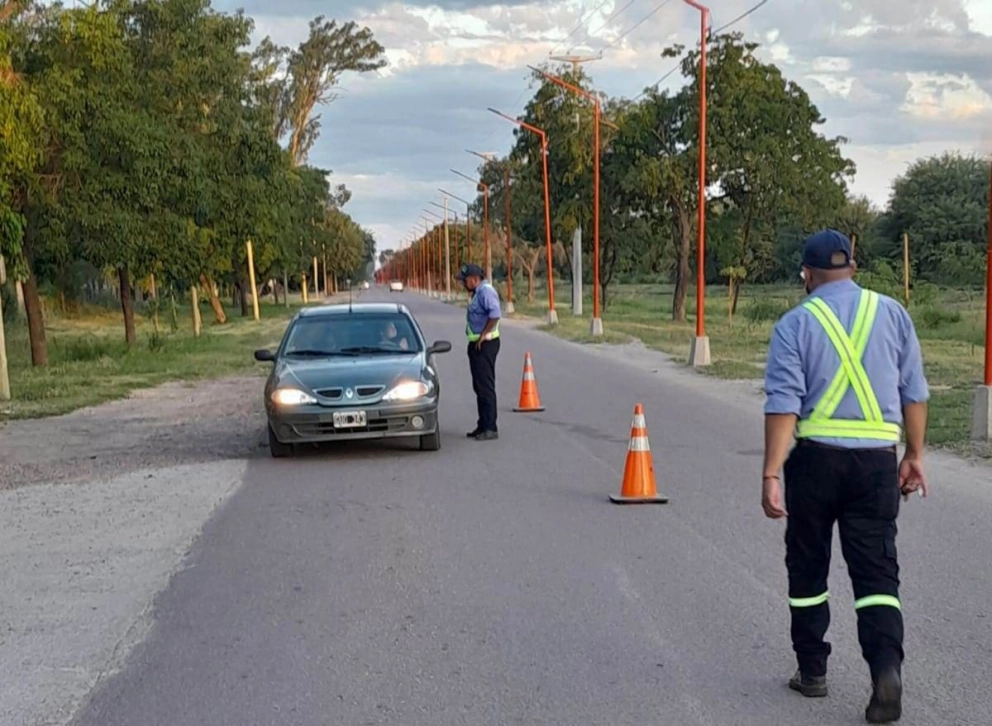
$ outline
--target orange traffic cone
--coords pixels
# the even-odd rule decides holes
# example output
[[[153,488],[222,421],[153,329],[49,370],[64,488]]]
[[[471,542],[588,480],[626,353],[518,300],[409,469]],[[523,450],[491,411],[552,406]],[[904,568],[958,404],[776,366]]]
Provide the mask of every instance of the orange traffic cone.
[[[650,503],[663,504],[669,501],[668,497],[658,494],[657,491],[647,430],[642,405],[638,404],[635,406],[621,492],[619,496],[609,496],[612,502],[618,504],[646,504]]]
[[[524,369],[519,398],[518,406],[513,408],[513,412],[540,412],[546,410],[541,404],[532,359],[529,350],[525,355]]]

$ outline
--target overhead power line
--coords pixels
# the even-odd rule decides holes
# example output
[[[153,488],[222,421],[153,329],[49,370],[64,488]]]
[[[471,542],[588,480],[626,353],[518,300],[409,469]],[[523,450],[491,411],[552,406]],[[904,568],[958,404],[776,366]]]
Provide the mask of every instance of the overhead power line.
[[[664,0],[664,2],[659,3],[654,9],[634,25],[603,48],[604,51],[614,46],[628,36],[635,30],[662,9],[669,4],[673,0]]]
[[[548,56],[552,55],[554,51],[570,38],[580,29],[584,26],[592,16],[606,5],[611,0],[603,0],[597,7],[587,14],[583,16],[573,30],[567,35],[556,43],[556,45],[549,51]]]

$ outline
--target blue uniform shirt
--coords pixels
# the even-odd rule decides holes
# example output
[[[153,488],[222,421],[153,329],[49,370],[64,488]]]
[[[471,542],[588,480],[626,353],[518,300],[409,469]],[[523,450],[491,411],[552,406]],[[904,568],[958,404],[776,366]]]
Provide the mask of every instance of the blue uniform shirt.
[[[467,310],[467,322],[472,333],[480,334],[490,319],[498,320],[501,316],[499,295],[496,289],[487,281],[483,280],[477,288],[469,302]]]
[[[822,326],[808,309],[800,306],[786,313],[775,326],[770,342],[765,379],[765,414],[794,414],[803,419],[808,418],[840,367],[840,359]],[[896,300],[880,295],[878,310],[862,362],[886,422],[902,425],[902,405],[928,401],[929,392],[923,369],[921,351],[913,323],[907,311]],[[850,279],[819,285],[810,297],[820,297],[837,316],[849,335],[860,300],[861,288]],[[849,387],[833,418],[864,420],[853,389]],[[873,448],[891,446],[891,443],[875,440],[816,438],[818,442],[845,448]]]

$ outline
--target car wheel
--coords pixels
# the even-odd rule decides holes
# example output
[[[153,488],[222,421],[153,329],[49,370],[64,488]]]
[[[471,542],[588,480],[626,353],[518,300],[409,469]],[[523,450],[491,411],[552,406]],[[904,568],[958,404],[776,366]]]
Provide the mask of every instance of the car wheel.
[[[433,433],[424,435],[420,437],[420,451],[438,451],[441,447],[441,437],[439,428],[438,426]]]
[[[293,452],[293,448],[292,444],[288,444],[278,441],[271,427],[272,426],[268,426],[268,441],[270,452],[272,458],[282,458],[289,457]]]

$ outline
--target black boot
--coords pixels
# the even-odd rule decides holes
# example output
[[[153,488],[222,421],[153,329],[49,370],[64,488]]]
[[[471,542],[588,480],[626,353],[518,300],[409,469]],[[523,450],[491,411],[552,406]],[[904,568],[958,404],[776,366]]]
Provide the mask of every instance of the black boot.
[[[873,693],[869,704],[866,709],[865,715],[867,722],[875,724],[891,723],[897,721],[901,718],[901,708],[902,688],[901,677],[898,669],[893,666],[882,671],[875,680],[873,684]]]
[[[790,689],[794,690],[809,698],[823,697],[827,696],[828,692],[826,676],[810,676],[802,673],[801,670],[797,670],[796,674],[790,679],[789,684]]]
[[[466,437],[471,439],[475,438],[481,433],[481,429],[477,427],[477,428],[472,431],[467,433]]]

